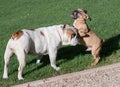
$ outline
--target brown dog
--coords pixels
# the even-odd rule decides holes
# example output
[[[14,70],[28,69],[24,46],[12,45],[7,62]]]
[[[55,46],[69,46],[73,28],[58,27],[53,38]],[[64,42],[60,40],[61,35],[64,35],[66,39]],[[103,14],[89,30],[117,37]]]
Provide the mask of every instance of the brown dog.
[[[86,20],[90,19],[91,20],[87,13],[88,12],[84,10],[79,8],[79,9],[73,11],[71,16],[74,20],[75,18],[73,25],[74,27],[78,29],[78,32],[80,36],[80,43],[86,46],[87,46],[87,50],[85,51],[91,51],[92,54],[95,60],[91,65],[94,66],[99,62],[100,58],[100,52],[102,44],[103,41],[91,30],[89,28],[86,22]]]

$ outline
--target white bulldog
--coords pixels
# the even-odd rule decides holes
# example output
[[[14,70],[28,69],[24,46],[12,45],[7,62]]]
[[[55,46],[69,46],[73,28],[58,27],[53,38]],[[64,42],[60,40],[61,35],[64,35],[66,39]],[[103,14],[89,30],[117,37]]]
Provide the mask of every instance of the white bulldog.
[[[41,56],[45,54],[48,54],[49,56],[51,66],[56,70],[59,70],[59,67],[56,66],[56,60],[57,50],[60,46],[65,45],[77,45],[78,41],[77,36],[77,32],[75,28],[74,27],[67,24],[65,25],[57,25],[46,27],[39,28],[34,30],[30,29],[24,29],[16,32],[12,34],[12,36],[8,42],[8,44],[7,44],[4,56],[4,63],[5,61],[3,77],[5,79],[9,78],[8,77],[8,65],[11,57],[14,53],[16,55],[19,63],[18,72],[18,78],[19,80],[23,80],[24,79],[22,75],[23,68],[25,67],[26,61],[26,56],[28,53],[31,54],[35,54]],[[37,62],[38,64],[40,61],[40,59],[38,59]]]

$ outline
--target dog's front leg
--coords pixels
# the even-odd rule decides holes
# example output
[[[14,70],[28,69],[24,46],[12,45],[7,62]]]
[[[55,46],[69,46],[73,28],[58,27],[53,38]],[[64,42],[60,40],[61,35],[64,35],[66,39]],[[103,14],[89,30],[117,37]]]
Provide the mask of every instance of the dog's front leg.
[[[54,50],[52,49],[53,50],[49,50],[49,55],[51,67],[53,67],[56,71],[60,70],[60,68],[56,66],[56,62],[57,50],[52,51]]]

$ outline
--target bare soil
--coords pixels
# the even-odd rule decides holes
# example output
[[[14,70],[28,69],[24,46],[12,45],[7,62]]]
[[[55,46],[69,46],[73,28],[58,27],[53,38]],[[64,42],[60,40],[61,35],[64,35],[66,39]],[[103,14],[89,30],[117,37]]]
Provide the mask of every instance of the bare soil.
[[[12,86],[15,87],[120,87],[120,63],[117,63],[115,64],[104,66],[97,68],[86,70],[78,72],[71,73],[58,76],[54,77],[41,80],[30,82],[18,85]]]

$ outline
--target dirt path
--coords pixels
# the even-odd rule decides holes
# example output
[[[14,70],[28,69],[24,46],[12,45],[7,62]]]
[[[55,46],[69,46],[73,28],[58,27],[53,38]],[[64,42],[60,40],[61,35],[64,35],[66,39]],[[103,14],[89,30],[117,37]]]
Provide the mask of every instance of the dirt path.
[[[120,87],[120,63],[118,63],[110,65],[97,68],[86,70],[78,72],[62,75],[54,77],[41,80],[30,82],[27,83],[14,86],[15,87]]]

